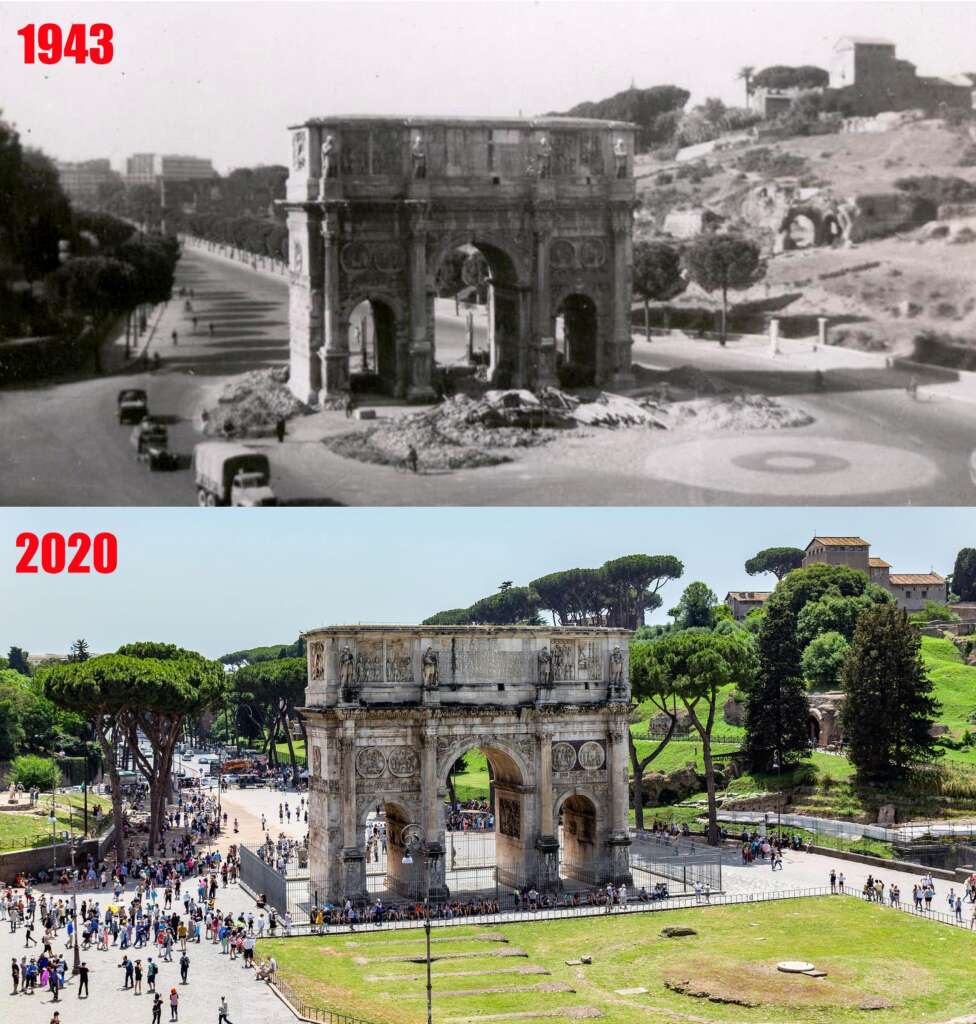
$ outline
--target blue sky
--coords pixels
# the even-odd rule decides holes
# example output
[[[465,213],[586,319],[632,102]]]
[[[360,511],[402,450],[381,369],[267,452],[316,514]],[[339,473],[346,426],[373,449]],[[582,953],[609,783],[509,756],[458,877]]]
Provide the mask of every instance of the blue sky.
[[[686,564],[684,579],[665,588],[661,622],[687,582],[703,578],[721,598],[730,589],[772,589],[773,577],[747,577],[742,563],[763,546],[805,545],[813,534],[861,534],[898,571],[950,571],[958,548],[976,545],[976,522],[971,509],[816,508],[802,509],[308,509],[274,511],[174,509],[104,510],[80,509],[0,509],[0,652],[15,644],[34,652],[63,652],[77,636],[84,636],[94,651],[107,651],[136,639],[163,639],[213,656],[244,647],[292,641],[301,630],[334,623],[414,623],[440,609],[465,605],[495,590],[503,579],[522,583],[557,569],[595,566],[611,558],[635,552],[676,554]],[[19,575],[14,572],[19,556],[14,539],[24,532],[114,531],[119,541],[119,567],[113,575]]]
[[[499,2],[211,3],[16,3],[0,3],[0,62],[4,116],[16,122],[26,141],[65,161],[109,156],[118,165],[131,152],[176,152],[212,157],[220,170],[263,162],[288,162],[288,124],[328,113],[394,113],[529,116],[608,96],[631,85],[675,84],[690,90],[694,104],[711,95],[741,105],[744,91],[735,74],[742,65],[813,64],[827,68],[836,38],[849,34],[889,37],[923,75],[949,75],[976,69],[971,46],[976,33],[976,4],[965,2],[662,2]],[[47,20],[68,23],[108,22],[114,27],[115,57],[110,64],[25,65],[18,31],[25,23]]]

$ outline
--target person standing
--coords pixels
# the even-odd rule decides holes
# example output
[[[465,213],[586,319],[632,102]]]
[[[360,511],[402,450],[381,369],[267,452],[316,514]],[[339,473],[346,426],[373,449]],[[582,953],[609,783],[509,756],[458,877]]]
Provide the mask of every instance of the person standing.
[[[179,962],[181,981],[184,985],[188,983],[188,972],[190,964],[190,959],[187,953],[185,951],[181,956]]]
[[[162,1000],[162,996],[157,992],[154,996],[152,1007],[152,1024],[161,1024]]]
[[[170,1011],[171,1015],[169,1020],[172,1022],[178,1021],[178,1013],[179,995],[176,988],[172,987],[169,995]]]
[[[218,1024],[232,1024],[228,1015],[228,1005],[225,996],[221,995],[218,1011]]]
[[[143,966],[141,960],[136,960],[134,968],[134,995],[142,995]]]
[[[78,972],[79,977],[78,998],[81,999],[83,990],[87,999],[89,992],[89,974],[90,970],[87,966],[86,962],[82,962],[79,967]]]

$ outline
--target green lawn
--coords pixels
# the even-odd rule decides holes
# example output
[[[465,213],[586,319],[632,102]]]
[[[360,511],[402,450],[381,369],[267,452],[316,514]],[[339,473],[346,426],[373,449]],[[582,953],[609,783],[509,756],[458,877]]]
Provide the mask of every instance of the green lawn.
[[[615,1024],[647,1024],[648,1020],[748,1024],[788,1020],[800,1024],[844,1024],[868,1020],[875,1024],[939,1021],[976,1012],[976,976],[971,967],[976,948],[976,935],[846,897],[825,897],[773,903],[635,915],[435,930],[433,982],[435,1019],[446,1024],[459,1024],[488,1015],[593,1008]],[[259,941],[258,957],[274,952],[283,982],[293,997],[312,1005],[343,1011],[379,1024],[421,1024],[425,1019],[423,932],[418,930]],[[806,959],[828,974],[820,979],[777,972],[776,962],[787,959]],[[663,926],[692,926],[697,935],[668,939],[659,935]],[[594,957],[591,966],[569,966],[564,962],[585,953]],[[873,1000],[882,1005],[869,1013],[860,1007]],[[617,991],[641,987],[647,993]]]
[[[42,795],[36,809],[41,813],[0,811],[0,849],[26,848],[50,842],[53,828],[48,818],[51,801],[50,794]],[[79,836],[83,827],[83,793],[59,793],[57,799],[56,823],[54,830],[58,836],[63,830]],[[109,798],[89,794],[89,831],[94,827],[93,811],[97,804],[105,815],[111,815],[111,802]]]

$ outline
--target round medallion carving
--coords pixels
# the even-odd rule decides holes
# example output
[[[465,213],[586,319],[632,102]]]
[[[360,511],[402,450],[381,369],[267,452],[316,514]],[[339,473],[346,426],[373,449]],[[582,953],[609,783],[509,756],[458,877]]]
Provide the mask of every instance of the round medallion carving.
[[[356,757],[356,766],[357,774],[365,778],[378,778],[383,775],[386,765],[384,754],[378,748],[369,747],[359,750]]]
[[[395,776],[401,778],[408,778],[416,775],[419,768],[419,760],[415,751],[407,747],[397,747],[389,752],[387,761],[390,772]]]
[[[373,262],[376,268],[382,272],[387,273],[397,272],[404,266],[404,260],[402,251],[397,245],[382,245],[377,248],[373,256]]]
[[[594,268],[602,266],[606,260],[606,248],[604,243],[598,239],[590,239],[583,242],[580,246],[580,262],[585,267]]]
[[[572,243],[565,239],[557,239],[552,242],[550,250],[550,262],[553,267],[562,268],[572,267],[575,262],[575,249]]]
[[[369,264],[369,250],[365,243],[359,242],[350,242],[342,247],[340,254],[340,262],[346,271],[366,270]]]
[[[574,748],[571,744],[564,742],[556,742],[552,748],[552,766],[554,771],[570,771],[576,766],[576,752]]]
[[[580,765],[584,770],[599,770],[604,766],[606,758],[605,751],[602,745],[595,741],[587,741],[581,745],[578,756]]]

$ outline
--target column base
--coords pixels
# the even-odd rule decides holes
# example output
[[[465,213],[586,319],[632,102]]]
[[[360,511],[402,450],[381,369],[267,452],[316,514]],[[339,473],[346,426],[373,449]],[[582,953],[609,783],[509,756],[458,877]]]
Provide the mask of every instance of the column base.
[[[558,376],[556,372],[556,356],[555,337],[542,337],[539,342],[538,353],[538,363],[535,384],[536,389],[558,386]]]
[[[327,352],[320,349],[320,357],[322,365],[322,374],[320,400],[325,401],[338,395],[345,396],[349,391],[349,370],[348,366],[349,358],[348,352]]]
[[[633,879],[629,865],[629,850],[632,840],[629,832],[613,832],[607,838],[607,880],[617,885],[625,884],[633,887]]]
[[[405,397],[407,401],[421,403],[434,402],[437,396],[433,387],[429,384],[423,385],[416,385],[410,384],[407,389]]]
[[[542,892],[560,891],[562,886],[559,874],[559,842],[554,836],[541,835],[536,839],[535,848],[537,852],[537,867],[535,883],[536,888]]]
[[[368,902],[370,898],[366,884],[365,856],[362,850],[354,848],[344,848],[341,857],[342,865],[343,887],[342,900],[349,900],[354,904]]]

